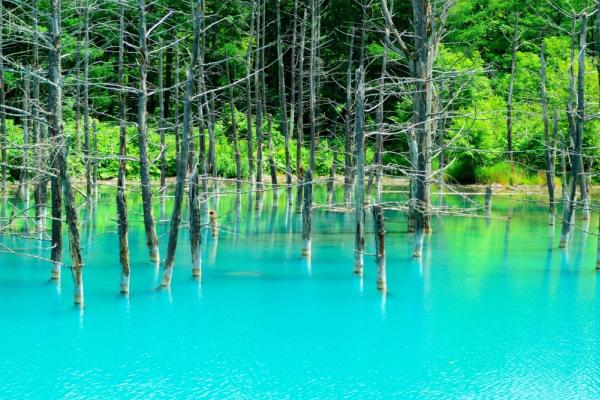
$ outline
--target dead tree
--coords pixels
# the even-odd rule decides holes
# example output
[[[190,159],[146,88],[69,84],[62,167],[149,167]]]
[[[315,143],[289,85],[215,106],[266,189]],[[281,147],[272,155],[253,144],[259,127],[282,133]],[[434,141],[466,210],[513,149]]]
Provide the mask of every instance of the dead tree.
[[[560,243],[560,248],[565,248],[568,243],[570,235],[573,215],[575,204],[577,184],[580,182],[580,176],[582,173],[582,157],[581,157],[583,137],[583,130],[585,117],[584,113],[585,109],[585,86],[584,82],[585,70],[585,52],[587,45],[586,41],[587,15],[583,14],[581,18],[581,23],[579,43],[579,58],[577,80],[577,109],[574,117],[576,120],[574,134],[574,148],[571,171],[571,178],[569,190],[569,198],[564,208],[563,221]],[[582,191],[581,195],[582,199],[587,195]]]
[[[58,171],[58,178],[62,186],[65,203],[66,222],[68,227],[69,246],[71,261],[71,266],[74,282],[74,303],[83,306],[83,279],[82,272],[83,264],[80,246],[77,209],[75,204],[73,192],[69,176],[67,163],[68,145],[65,140],[62,116],[62,85],[63,81],[61,63],[61,15],[60,0],[51,0],[49,9],[48,22],[48,40],[49,44],[48,59],[48,119],[50,134],[56,144],[55,160],[54,165]],[[52,189],[59,190],[58,183]],[[60,206],[60,201],[53,201],[53,207],[57,202]],[[53,193],[53,198],[57,197],[57,193]]]
[[[263,143],[262,122],[263,110],[261,86],[261,76],[262,72],[261,57],[262,50],[260,45],[261,41],[261,15],[264,13],[261,10],[260,0],[258,0],[257,7],[258,13],[256,19],[256,38],[255,40],[257,48],[254,60],[254,78],[255,100],[257,150],[256,157],[256,187],[259,192],[263,190]]]
[[[285,69],[283,59],[283,54],[281,21],[280,0],[277,0],[277,44],[278,66],[279,101],[280,103],[280,128],[284,137],[285,145],[286,190],[287,191],[288,203],[292,198],[292,188],[291,165],[290,142],[289,128],[288,124],[285,79]]]
[[[166,124],[165,120],[166,118],[165,99],[164,92],[165,94],[164,84],[163,47],[163,42],[162,39],[159,43],[158,60],[158,85],[159,107],[159,124],[158,124],[160,140],[159,169],[160,167],[160,186],[161,200],[164,200],[166,193],[166,137],[165,139]]]
[[[267,135],[268,144],[267,142],[268,153],[268,160],[270,172],[271,182],[272,187],[273,191],[275,197],[277,197],[277,186],[278,184],[276,167],[274,153],[272,135],[272,115],[269,114],[268,116]]]
[[[39,41],[37,0],[32,0],[32,19],[33,41],[33,62],[32,67],[35,72],[33,78],[32,101],[32,136],[34,143],[37,147],[35,154],[36,166],[44,165],[45,159],[45,153],[40,118],[40,85],[39,70],[40,66],[39,59]],[[37,231],[43,238],[42,234],[45,230],[47,186],[48,180],[46,174],[40,173],[37,178],[34,189],[35,215],[35,222]],[[2,5],[0,0],[0,10]],[[0,53],[0,59],[2,58]]]
[[[512,54],[510,75],[507,102],[507,142],[509,162],[511,167],[511,173],[514,174],[514,162],[513,139],[513,104],[514,86],[516,71],[517,52],[519,47],[520,38],[519,27],[519,14],[516,12],[514,25],[513,36],[511,40],[512,50]],[[512,176],[511,181],[512,183]]]
[[[554,150],[556,147],[556,143],[551,141],[549,127],[549,122],[547,98],[546,87],[546,67],[545,46],[544,41],[542,38],[540,58],[541,66],[540,70],[541,82],[541,97],[542,115],[545,143],[545,152],[546,176],[549,200],[550,225],[554,225],[555,215],[555,187],[554,183],[555,173]],[[554,128],[556,131],[556,122]]]
[[[252,88],[251,77],[253,76],[251,59],[252,53],[254,33],[254,23],[257,12],[257,8],[256,1],[253,1],[253,6],[250,24],[250,29],[248,37],[248,41],[246,57],[246,77],[245,82],[247,110],[246,109],[247,125],[247,151],[248,161],[249,181],[253,184],[254,178],[253,141],[252,122]]]
[[[362,66],[356,70],[356,82],[357,88],[355,98],[355,141],[356,175],[355,208],[355,224],[356,228],[355,233],[354,266],[354,273],[362,276],[364,267],[364,254],[365,250],[364,225],[365,221],[364,200],[365,159],[364,146],[365,141],[364,134],[364,80]]]
[[[139,66],[138,114],[138,140],[140,159],[140,173],[144,222],[147,246],[149,250],[150,261],[156,263],[160,258],[153,211],[152,204],[152,191],[150,179],[147,136],[147,104],[148,98],[147,77],[147,73],[149,62],[149,54],[147,42],[146,15],[146,9],[145,0],[138,0],[139,34],[139,58],[138,62]]]
[[[309,164],[305,175],[303,184],[304,188],[303,204],[303,233],[302,231],[303,245],[302,254],[311,255],[312,219],[312,205],[313,199],[312,195],[313,189],[313,179],[315,171],[315,160],[317,135],[316,128],[317,113],[316,108],[317,87],[316,80],[317,79],[316,52],[319,45],[318,29],[317,29],[320,17],[320,9],[317,4],[321,0],[312,0],[311,5],[311,35],[309,65],[309,102],[310,136]]]
[[[387,291],[386,264],[385,241],[385,233],[384,216],[383,207],[379,204],[377,204],[372,207],[374,225],[375,247],[375,258],[377,267],[376,280],[377,289],[383,292]]]
[[[300,46],[298,57],[298,86],[297,101],[298,105],[297,126],[296,158],[297,190],[297,211],[300,212],[303,199],[303,192],[304,186],[303,182],[304,178],[304,169],[302,165],[302,149],[304,145],[304,59],[306,36],[307,11],[304,9],[303,17],[301,21]]]
[[[0,131],[1,153],[1,163],[0,170],[1,168],[2,189],[1,187],[2,195],[2,206],[4,210],[7,198],[7,170],[6,166],[7,162],[7,135],[6,114],[5,103],[6,103],[4,71],[4,59],[3,52],[4,46],[3,41],[4,31],[3,25],[4,15],[3,17],[4,8],[3,1],[0,0]]]
[[[86,0],[84,7],[84,33],[83,66],[83,113],[84,119],[83,123],[84,131],[84,153],[85,163],[86,185],[86,195],[89,203],[93,202],[92,187],[92,165],[90,133],[90,120],[89,97],[89,69],[90,47],[90,7],[89,0]]]
[[[379,91],[378,104],[376,116],[376,122],[377,130],[375,148],[375,160],[376,172],[375,170],[376,202],[381,202],[383,171],[383,155],[384,123],[383,125],[384,118],[385,82],[387,71],[387,58],[388,54],[387,47],[384,42],[384,48],[382,60],[382,67],[379,82]]]
[[[183,126],[181,156],[178,161],[177,168],[177,178],[174,203],[172,212],[168,246],[161,282],[161,286],[169,287],[171,283],[178,237],[179,227],[181,220],[181,211],[183,202],[187,165],[188,160],[187,156],[191,134],[192,102],[194,83],[194,71],[198,63],[199,55],[200,27],[202,12],[201,8],[202,0],[198,0],[194,10],[194,35],[191,59],[186,72],[186,85],[184,103]],[[192,237],[193,275],[199,277],[200,265],[198,237]],[[198,182],[196,169],[191,180],[195,184],[190,189],[190,200],[197,202],[199,197],[197,192]],[[195,217],[193,224],[199,224],[200,216],[198,204],[191,205],[190,218]],[[192,226],[191,233],[198,235],[199,231],[198,226]]]
[[[241,191],[242,176],[241,167],[241,157],[239,147],[239,139],[236,116],[235,107],[234,89],[231,80],[229,65],[229,62],[227,58],[226,65],[226,72],[229,91],[230,108],[230,112],[232,135],[234,146],[235,157],[236,167],[236,189],[238,193]]]
[[[125,10],[125,0],[119,0],[119,42],[118,65],[119,93],[119,106],[120,110],[119,125],[120,130],[119,139],[119,164],[116,201],[117,207],[117,219],[119,242],[119,256],[121,268],[120,293],[129,293],[130,281],[130,265],[128,235],[128,222],[126,196],[125,190],[126,180],[126,158],[127,154],[126,115],[126,106],[125,95],[123,91],[125,85],[124,60],[124,42],[125,24],[124,20]]]
[[[179,104],[180,98],[179,94],[180,78],[179,76],[180,72],[180,63],[179,48],[177,44],[175,44],[175,68],[174,77],[175,81],[174,92],[174,125],[173,127],[175,139],[175,155],[176,163],[179,158],[180,152],[180,127]]]
[[[355,32],[355,28],[352,28],[350,36],[347,73],[346,80],[346,107],[345,126],[344,171],[344,200],[346,205],[350,204],[352,189],[352,149],[353,147],[351,131],[352,102],[353,58],[353,53]]]
[[[437,57],[440,43],[445,31],[445,25],[448,13],[453,1],[447,0],[432,4],[426,0],[412,0],[412,24],[414,28],[412,47],[404,39],[405,35],[400,33],[394,25],[393,18],[387,6],[387,0],[382,0],[382,8],[387,28],[390,32],[391,38],[387,44],[389,49],[401,56],[407,61],[410,76],[414,82],[413,99],[413,118],[411,130],[414,134],[416,143],[413,155],[416,159],[411,160],[415,168],[414,190],[415,248],[413,253],[414,257],[421,257],[424,235],[431,232],[431,205],[430,186],[431,170],[430,153],[432,133],[433,66]]]

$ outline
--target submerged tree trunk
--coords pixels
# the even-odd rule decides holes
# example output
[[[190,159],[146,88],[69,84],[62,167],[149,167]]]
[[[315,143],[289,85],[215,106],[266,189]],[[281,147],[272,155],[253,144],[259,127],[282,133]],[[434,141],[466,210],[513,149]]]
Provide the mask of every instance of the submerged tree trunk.
[[[303,199],[304,179],[304,169],[302,163],[302,149],[304,145],[304,59],[306,35],[307,12],[305,8],[301,22],[300,45],[300,50],[298,56],[298,87],[297,100],[298,104],[297,127],[296,160],[296,171],[298,184],[297,189],[297,211],[300,212]]]
[[[227,59],[226,66],[226,71],[227,79],[229,90],[230,110],[232,135],[234,144],[234,148],[236,167],[236,186],[237,192],[241,191],[242,176],[241,175],[241,157],[239,149],[239,141],[237,124],[235,108],[235,103],[233,86],[231,82],[229,63]]]
[[[151,262],[157,263],[160,259],[155,224],[152,201],[152,191],[149,172],[148,145],[147,140],[147,103],[148,99],[147,78],[148,61],[149,54],[147,43],[146,20],[146,9],[145,0],[138,0],[139,32],[139,47],[140,51],[139,68],[138,114],[138,139],[140,158],[140,173],[146,241],[149,252]]]
[[[574,133],[574,152],[571,171],[571,179],[569,191],[569,198],[564,208],[562,232],[560,242],[560,247],[565,248],[568,243],[571,231],[572,220],[575,204],[577,183],[579,183],[582,169],[581,158],[583,135],[585,102],[584,93],[585,60],[586,40],[587,17],[584,13],[581,20],[579,63],[578,67],[577,84],[577,111],[575,116],[576,122]],[[583,199],[587,195],[583,190],[581,195]]]
[[[202,0],[199,0],[194,10],[194,36],[191,59],[186,72],[186,86],[184,103],[183,126],[181,156],[178,161],[177,168],[177,178],[174,203],[172,212],[168,246],[161,283],[162,287],[169,287],[171,283],[180,222],[186,176],[191,125],[192,102],[194,82],[194,72],[199,56],[200,25]],[[199,277],[200,266],[198,236],[194,236],[191,240],[193,265],[193,274]],[[200,219],[199,208],[196,203],[191,205],[190,218],[193,218],[191,232],[195,235],[199,234],[198,224]],[[197,172],[193,172],[192,180],[193,184],[190,188],[190,197],[191,203],[198,201],[197,189],[198,185]]]
[[[1,183],[2,207],[4,210],[7,198],[7,170],[6,166],[7,158],[7,135],[6,114],[5,103],[6,103],[4,71],[4,63],[3,52],[4,46],[3,42],[4,30],[3,31],[4,9],[3,0],[0,0],[0,127],[1,161]]]
[[[268,124],[267,128],[268,142],[268,158],[271,180],[272,188],[274,191],[274,196],[277,197],[277,186],[278,184],[276,167],[274,155],[272,135],[272,116],[268,114]]]
[[[247,119],[247,146],[248,166],[249,180],[253,185],[254,177],[253,142],[252,121],[252,87],[251,78],[253,75],[251,71],[252,69],[251,59],[252,53],[252,46],[254,35],[254,23],[257,11],[256,1],[253,1],[253,7],[250,25],[250,31],[248,37],[248,46],[246,56],[246,77],[245,82],[247,105],[246,115]]]
[[[377,268],[376,281],[377,289],[384,292],[387,290],[386,267],[385,238],[385,228],[383,207],[379,204],[375,204],[372,209],[374,225],[375,245],[375,256]]]
[[[316,68],[316,51],[319,39],[317,33],[318,21],[320,17],[316,4],[317,0],[312,0],[311,9],[311,40],[309,64],[309,91],[310,135],[309,165],[304,180],[304,195],[303,199],[304,203],[303,210],[303,245],[302,254],[310,255],[312,250],[312,207],[313,197],[312,197],[315,166],[316,138],[316,121],[317,117],[316,112],[316,77],[317,73]]]
[[[180,126],[179,105],[180,97],[179,93],[180,79],[179,77],[180,73],[180,63],[179,48],[176,43],[175,52],[175,65],[174,78],[175,82],[174,93],[174,127],[173,127],[175,139],[175,159],[177,163],[180,156]]]
[[[92,165],[90,131],[89,89],[89,69],[90,41],[89,36],[90,30],[89,1],[86,1],[84,19],[84,36],[83,73],[83,109],[84,119],[83,123],[84,131],[84,151],[85,163],[86,185],[86,195],[89,204],[93,203],[92,170]]]
[[[546,69],[545,46],[543,38],[542,40],[540,57],[541,67],[540,71],[541,81],[541,98],[542,114],[545,144],[545,152],[546,176],[549,200],[550,225],[554,225],[555,215],[555,205],[554,168],[553,151],[552,149],[553,145],[550,138],[548,108],[546,90]]]
[[[350,204],[352,189],[352,150],[353,146],[352,142],[351,127],[352,103],[352,93],[353,51],[354,45],[355,29],[352,28],[350,35],[348,62],[346,81],[346,105],[345,128],[344,182],[344,200],[346,205]]]
[[[384,123],[383,125],[384,117],[385,87],[387,68],[387,47],[384,43],[384,49],[382,61],[382,68],[379,83],[379,94],[376,120],[377,132],[375,148],[376,182],[376,198],[377,204],[381,202],[383,171],[383,155]],[[385,34],[389,37],[389,31]]]
[[[59,172],[59,178],[62,186],[65,203],[66,220],[69,234],[69,246],[74,282],[74,303],[83,306],[83,281],[82,272],[83,264],[81,254],[77,211],[67,167],[67,149],[69,144],[65,142],[62,115],[62,81],[61,58],[61,17],[60,0],[51,0],[48,23],[49,39],[50,45],[48,55],[48,78],[50,82],[48,89],[49,128],[52,136],[57,142],[56,166]]]
[[[37,166],[45,165],[44,143],[42,143],[42,132],[40,120],[40,79],[38,75],[39,71],[39,49],[37,4],[37,0],[32,0],[32,28],[34,33],[33,38],[33,68],[36,73],[33,78],[32,103],[32,135],[34,143],[37,148],[35,152],[35,161]],[[46,193],[48,180],[46,174],[42,173],[38,173],[34,189],[35,215],[36,232],[40,234],[39,238],[44,238],[43,233],[46,227]],[[3,17],[0,10],[0,19]],[[2,8],[1,0],[0,1],[0,9]],[[2,56],[0,49],[0,58],[1,60]],[[0,48],[2,46],[0,37]],[[2,67],[0,59],[0,70]],[[0,76],[0,87],[2,79]],[[0,113],[4,112],[0,108]]]
[[[258,0],[257,9],[258,7],[258,13],[256,19],[256,38],[255,40],[257,48],[254,61],[255,65],[254,70],[255,108],[256,118],[256,136],[257,140],[256,163],[256,185],[258,191],[263,191],[263,144],[262,121],[263,111],[261,87],[261,77],[260,73],[261,69],[261,56],[262,50],[260,44],[262,14],[260,0]]]
[[[126,147],[127,143],[126,128],[126,106],[125,95],[122,89],[125,87],[124,64],[124,40],[125,24],[124,20],[125,14],[125,0],[120,0],[119,23],[119,44],[118,65],[119,93],[119,100],[120,114],[119,123],[120,127],[119,144],[119,165],[116,202],[117,204],[117,219],[119,242],[119,256],[121,267],[120,293],[129,293],[130,281],[130,268],[128,234],[128,221],[126,197],[125,191],[126,179],[126,161],[127,151]]]
[[[355,233],[354,266],[354,274],[363,275],[365,246],[364,229],[365,216],[364,205],[364,170],[365,164],[364,141],[364,89],[363,74],[362,67],[356,70],[356,83],[357,87],[355,99],[355,141],[356,175],[355,210],[355,224],[356,228]]]
[[[281,19],[280,4],[281,0],[277,0],[277,43],[278,65],[279,103],[280,101],[280,128],[285,141],[285,154],[286,188],[288,200],[291,200],[292,192],[291,162],[290,145],[290,139],[287,112],[286,90],[285,81],[285,70],[283,58]]]
[[[159,127],[158,125],[160,140],[159,169],[160,169],[160,185],[161,201],[166,196],[166,146],[165,135],[166,125],[165,121],[166,115],[164,90],[163,79],[164,81],[163,62],[163,41],[161,40],[159,44],[158,61],[158,84],[159,106]]]
[[[512,41],[512,56],[510,77],[507,101],[507,142],[509,162],[511,167],[511,173],[514,174],[514,164],[513,141],[513,102],[514,86],[516,71],[517,52],[519,45],[519,38],[518,27],[519,15],[517,12],[515,15],[514,29]],[[511,178],[511,184],[512,182],[512,176]]]

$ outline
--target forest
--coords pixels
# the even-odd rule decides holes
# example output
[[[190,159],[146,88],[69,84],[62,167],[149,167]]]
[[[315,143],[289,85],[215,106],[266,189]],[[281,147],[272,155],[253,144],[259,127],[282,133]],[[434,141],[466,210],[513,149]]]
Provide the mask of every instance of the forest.
[[[258,192],[284,185],[290,202],[297,197],[296,208],[304,214],[304,252],[310,252],[312,183],[327,182],[331,194],[339,176],[345,192],[341,207],[355,205],[355,212],[364,214],[365,195],[376,193],[375,202],[380,204],[383,178],[404,178],[409,184],[408,223],[418,236],[431,231],[431,188],[464,184],[527,185],[547,186],[550,212],[554,219],[557,187],[562,187],[566,218],[578,204],[589,214],[591,186],[597,171],[600,80],[599,21],[596,8],[587,4],[465,0],[422,2],[399,5],[362,1],[268,1],[211,3],[77,0],[24,3],[3,0],[2,8],[0,96],[2,193],[5,204],[9,185],[16,184],[19,198],[28,204],[31,191],[34,195],[36,222],[44,231],[47,200],[51,199],[54,265],[60,264],[62,201],[70,236],[69,246],[75,271],[82,267],[77,242],[77,194],[92,202],[99,182],[117,178],[122,259],[127,252],[126,183],[139,182],[144,204],[144,222],[151,261],[159,259],[152,207],[153,196],[165,197],[168,184],[176,187],[164,284],[168,285],[184,196],[190,207],[190,230],[201,230],[202,196],[208,196],[211,181],[217,189],[222,182],[250,183]],[[357,273],[362,265],[364,218],[357,215]],[[570,223],[563,223],[563,243],[567,241]],[[415,244],[415,255],[420,255],[422,238]]]
[[[288,298],[298,295],[311,305],[310,290],[322,296],[349,276],[360,282],[359,296],[328,307],[349,307],[367,321],[376,324],[357,301],[368,295],[399,328],[409,307],[423,320],[439,322],[403,339],[423,347],[429,337],[454,329],[439,313],[444,304],[459,302],[461,292],[495,308],[489,293],[505,293],[508,303],[520,309],[526,287],[551,297],[552,265],[560,264],[564,285],[596,286],[590,273],[600,269],[600,223],[593,222],[599,209],[595,193],[600,167],[600,1],[574,0],[187,0],[0,0],[0,264],[13,271],[0,281],[0,292],[15,302],[48,277],[62,300],[65,273],[71,276],[74,308],[84,310],[84,269],[95,308],[110,285],[129,303],[129,296],[156,307],[155,292],[188,296],[193,284],[199,296],[245,279],[261,293],[271,293],[286,281],[282,303],[302,314]],[[262,306],[254,291],[247,304],[235,300],[231,310],[216,306],[198,322],[180,327],[184,332],[226,312],[240,330],[252,329],[240,322],[248,305]],[[571,316],[578,325],[581,311],[593,315],[598,289],[589,289]],[[554,380],[544,390],[513,392],[514,398],[537,392],[539,398],[555,398],[565,383]],[[556,302],[535,309],[554,317],[570,292],[558,284]],[[293,384],[277,384],[271,397],[316,398],[307,392],[289,392]],[[566,396],[594,398],[600,388],[591,383]],[[490,394],[488,383],[478,380],[474,392],[453,392],[456,396]],[[372,392],[387,397],[410,394],[401,375],[396,392]],[[316,388],[317,397],[339,398],[324,385]],[[374,294],[364,295],[363,278],[372,276]],[[267,394],[265,387],[249,385],[250,398]],[[307,288],[298,279],[298,266],[316,287]],[[410,356],[400,369],[425,366]],[[403,303],[416,288],[422,288],[422,298]],[[422,387],[415,398],[437,398]],[[200,394],[190,387],[181,389],[181,397]],[[338,322],[344,327],[353,317],[341,313]],[[338,350],[336,338],[328,335],[323,341]],[[498,357],[508,357],[504,346],[496,342]],[[460,344],[446,343],[464,360]],[[341,382],[356,375],[341,368]],[[14,281],[28,289],[15,295]],[[260,365],[273,365],[284,361],[274,357]],[[588,238],[594,238],[593,251],[585,250]],[[454,359],[438,367],[446,374]],[[543,288],[529,278],[542,275]],[[225,393],[215,388],[212,398],[223,398]],[[309,323],[324,323],[310,312]],[[139,328],[130,326],[122,332],[127,336]],[[228,345],[211,336],[221,350]],[[504,308],[501,314],[519,326]],[[283,349],[292,342],[274,342]],[[522,366],[528,356],[519,354]]]

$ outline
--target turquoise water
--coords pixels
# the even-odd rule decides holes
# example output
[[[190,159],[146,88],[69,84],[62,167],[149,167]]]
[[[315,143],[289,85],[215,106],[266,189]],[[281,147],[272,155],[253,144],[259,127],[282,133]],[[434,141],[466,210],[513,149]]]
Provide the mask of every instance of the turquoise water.
[[[598,276],[594,270],[596,237],[577,231],[567,252],[558,250],[559,226],[554,234],[548,227],[546,209],[527,199],[494,199],[494,219],[450,217],[434,221],[434,235],[427,240],[422,261],[410,258],[413,237],[405,233],[405,216],[395,211],[387,211],[388,294],[384,297],[376,290],[374,259],[366,257],[364,279],[353,276],[353,216],[316,210],[312,261],[301,259],[301,216],[286,208],[283,191],[275,209],[268,193],[261,211],[253,209],[254,200],[243,194],[238,219],[235,212],[235,196],[221,196],[218,206],[222,231],[217,241],[207,233],[203,240],[203,282],[191,279],[188,232],[182,230],[171,290],[156,290],[159,272],[148,262],[141,220],[139,199],[131,199],[132,279],[129,299],[119,295],[118,245],[114,221],[114,193],[106,188],[90,220],[84,207],[81,212],[86,306],[83,311],[72,306],[72,283],[67,269],[59,285],[49,281],[50,268],[47,262],[0,253],[0,398],[91,398],[338,399],[414,398],[419,399],[495,398],[567,399],[600,398],[600,328]],[[47,255],[46,244],[6,236],[1,243],[21,252]],[[165,254],[167,223],[160,223],[161,254]],[[373,253],[371,218],[367,219],[367,252]],[[446,199],[457,207],[464,203],[459,198]]]

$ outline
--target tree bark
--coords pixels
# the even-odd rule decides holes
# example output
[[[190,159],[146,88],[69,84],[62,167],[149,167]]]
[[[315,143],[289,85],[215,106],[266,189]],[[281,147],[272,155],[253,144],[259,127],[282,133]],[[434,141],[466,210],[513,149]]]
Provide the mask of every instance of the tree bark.
[[[549,200],[550,225],[554,225],[555,215],[555,198],[554,175],[554,168],[552,156],[552,145],[550,137],[548,109],[546,87],[546,67],[545,46],[544,41],[542,38],[540,58],[541,66],[540,72],[541,80],[541,101],[543,125],[545,142],[545,152],[546,176]]]
[[[125,188],[126,182],[126,158],[127,154],[126,117],[126,106],[125,95],[123,91],[125,84],[124,63],[125,3],[126,0],[119,0],[119,43],[118,66],[120,116],[119,121],[120,130],[119,139],[119,164],[116,201],[117,207],[117,219],[119,242],[119,256],[121,267],[120,292],[125,294],[129,293],[130,283],[130,265],[128,235],[128,220]]]
[[[362,67],[356,70],[356,82],[357,88],[355,98],[355,141],[356,175],[355,208],[355,224],[356,228],[355,233],[354,266],[354,273],[358,275],[363,275],[365,246],[364,229],[365,218],[364,203],[364,169],[365,165],[364,142],[364,80]]]
[[[84,7],[84,33],[83,74],[83,89],[84,139],[84,153],[85,163],[86,185],[86,194],[89,205],[93,201],[92,172],[92,166],[90,134],[90,121],[89,98],[89,68],[90,42],[89,38],[90,28],[89,16],[90,10],[89,0],[86,0]]]
[[[298,65],[298,90],[297,97],[298,104],[297,127],[296,160],[296,170],[298,183],[297,190],[297,211],[300,212],[303,199],[304,179],[304,170],[302,164],[302,149],[304,145],[304,63],[304,59],[306,35],[307,12],[304,8],[304,14],[301,22],[300,47]]]
[[[62,186],[65,203],[66,220],[69,234],[69,246],[74,282],[74,303],[83,306],[83,280],[82,271],[83,265],[80,246],[77,209],[75,205],[73,193],[67,167],[67,149],[68,145],[65,141],[62,117],[62,81],[61,58],[61,15],[60,0],[51,0],[48,22],[49,41],[48,64],[49,71],[48,76],[50,83],[48,90],[49,127],[52,137],[56,140],[58,149],[55,164],[59,171],[59,178]]]
[[[268,115],[268,125],[267,129],[268,141],[268,153],[269,151],[268,159],[271,179],[272,189],[273,189],[274,197],[277,197],[277,188],[278,184],[276,166],[274,157],[274,153],[272,135],[272,115]]]
[[[199,52],[201,9],[202,0],[198,0],[197,4],[194,10],[194,35],[191,60],[186,72],[186,88],[185,92],[181,156],[178,161],[177,168],[177,178],[174,203],[172,212],[168,246],[161,283],[162,287],[169,287],[171,283],[175,258],[181,214],[186,176],[191,126],[192,101],[194,84],[194,71],[198,62]],[[198,183],[197,172],[193,172],[190,189],[190,205],[191,239],[193,267],[193,276],[199,276],[200,267],[199,248],[199,231],[198,227],[200,219],[199,207],[197,203],[199,197],[197,191]]]
[[[164,199],[166,194],[166,146],[165,137],[166,125],[165,121],[166,117],[165,98],[164,94],[165,90],[163,82],[164,81],[163,50],[163,42],[161,39],[159,43],[158,60],[158,85],[159,107],[159,127],[160,145],[161,145],[159,157],[160,179],[160,187],[161,199]]]
[[[515,15],[514,29],[512,41],[512,57],[508,92],[507,103],[507,144],[509,161],[511,168],[511,172],[514,176],[514,163],[513,140],[513,102],[514,86],[516,71],[517,51],[519,44],[519,35],[518,31],[519,15],[517,12]],[[512,176],[510,180],[512,183]]]
[[[4,71],[3,54],[4,45],[3,42],[4,31],[3,26],[4,15],[3,17],[4,8],[3,1],[0,0],[0,131],[1,153],[1,167],[0,165],[1,173],[2,207],[4,210],[7,198],[7,170],[6,166],[7,158],[7,133],[6,116],[5,103],[6,103]]]
[[[352,191],[352,155],[353,147],[351,131],[352,101],[352,83],[353,61],[353,53],[355,32],[355,28],[352,28],[350,35],[348,62],[346,81],[346,106],[345,129],[345,146],[344,169],[344,200],[346,205],[350,204],[350,202]]]
[[[147,103],[148,99],[147,78],[147,72],[149,61],[149,53],[147,45],[146,28],[146,9],[145,0],[138,0],[139,32],[139,80],[138,103],[138,139],[140,158],[140,173],[146,241],[149,252],[151,262],[157,263],[160,259],[155,224],[152,201],[152,191],[150,179],[149,166],[147,136]]]
[[[287,115],[286,87],[285,84],[285,69],[283,59],[283,55],[281,19],[281,15],[280,6],[281,0],[277,0],[277,43],[278,65],[279,100],[280,104],[280,128],[285,140],[286,188],[288,200],[289,202],[292,197],[292,186],[291,165],[290,142],[289,129]]]
[[[241,192],[242,177],[241,166],[241,157],[239,147],[239,138],[237,125],[234,92],[233,86],[231,82],[230,71],[229,66],[229,62],[227,59],[226,66],[226,72],[229,91],[231,127],[234,146],[235,157],[236,167],[236,189],[238,193]]]
[[[253,185],[254,179],[253,141],[252,122],[252,92],[251,83],[253,75],[251,71],[252,69],[251,59],[252,53],[252,45],[254,38],[254,26],[257,10],[257,5],[255,0],[253,0],[253,8],[251,18],[249,35],[248,36],[248,46],[246,56],[246,77],[245,81],[247,105],[246,115],[247,119],[247,147],[249,180]]]
[[[387,291],[386,266],[385,239],[385,234],[384,213],[381,204],[377,204],[372,207],[372,209],[374,224],[375,248],[375,256],[377,268],[377,275],[376,283],[377,289],[383,292]]]
[[[560,248],[565,248],[569,242],[576,195],[576,189],[577,185],[580,181],[582,166],[581,162],[582,160],[581,156],[583,135],[585,103],[584,92],[585,86],[584,82],[585,70],[585,51],[587,46],[586,41],[587,16],[584,14],[581,18],[581,24],[579,50],[579,60],[577,80],[577,110],[575,114],[576,121],[574,135],[574,154],[572,162],[571,175],[572,174],[569,191],[569,198],[564,208],[563,223],[560,244]],[[586,195],[585,191],[581,191],[582,200]]]
[[[261,97],[261,56],[262,50],[260,45],[261,43],[261,26],[262,16],[260,0],[258,0],[257,6],[258,12],[256,19],[256,39],[257,51],[255,55],[254,77],[256,125],[257,148],[256,159],[256,186],[258,191],[263,191],[263,148],[262,120],[263,106]]]

